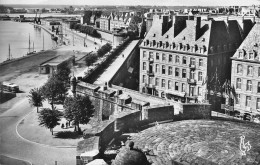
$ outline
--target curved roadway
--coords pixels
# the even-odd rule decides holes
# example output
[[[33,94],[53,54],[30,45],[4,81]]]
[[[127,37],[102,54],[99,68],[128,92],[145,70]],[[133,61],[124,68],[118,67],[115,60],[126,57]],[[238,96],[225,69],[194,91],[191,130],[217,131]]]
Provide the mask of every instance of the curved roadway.
[[[16,126],[23,117],[34,109],[28,104],[28,98],[21,98],[17,103],[12,106],[12,108],[0,115],[0,155],[4,155],[28,161],[35,165],[54,165],[56,160],[58,165],[69,165],[76,164],[76,148],[58,148],[45,146],[25,141],[18,136],[16,132]]]

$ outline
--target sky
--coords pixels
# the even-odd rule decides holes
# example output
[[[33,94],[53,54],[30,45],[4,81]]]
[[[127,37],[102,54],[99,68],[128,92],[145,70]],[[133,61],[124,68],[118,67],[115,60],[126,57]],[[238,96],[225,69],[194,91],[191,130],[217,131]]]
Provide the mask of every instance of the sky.
[[[260,5],[260,0],[0,0],[0,4],[41,4],[60,5],[58,4],[67,5],[147,5],[166,6],[229,6],[234,5],[243,6]]]

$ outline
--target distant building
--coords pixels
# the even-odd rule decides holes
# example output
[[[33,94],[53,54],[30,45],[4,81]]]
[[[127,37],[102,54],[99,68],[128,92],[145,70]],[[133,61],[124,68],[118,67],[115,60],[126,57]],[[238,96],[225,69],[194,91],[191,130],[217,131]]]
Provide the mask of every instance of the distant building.
[[[100,30],[101,29],[106,30],[110,30],[110,21],[113,16],[113,13],[109,14],[105,13],[103,13],[99,19]]]
[[[259,58],[260,54],[260,23],[256,23],[248,35],[238,49],[232,58],[232,71],[231,82],[235,88],[236,98],[234,104],[234,109],[243,113],[246,112],[260,113],[260,62]]]
[[[245,16],[260,16],[259,14],[260,10],[260,7],[254,6],[249,6],[245,7],[241,7],[241,10],[240,15]]]
[[[140,92],[174,100],[184,102],[189,101],[194,102],[198,101],[203,102],[207,100],[213,105],[212,108],[219,111],[222,98],[219,88],[226,80],[231,78],[231,62],[230,57],[232,57],[238,47],[241,43],[243,39],[242,35],[244,28],[240,26],[238,22],[234,20],[219,21],[209,20],[202,21],[201,17],[185,16],[173,16],[170,21],[169,16],[154,16],[152,25],[148,33],[140,46],[140,81],[139,88]]]

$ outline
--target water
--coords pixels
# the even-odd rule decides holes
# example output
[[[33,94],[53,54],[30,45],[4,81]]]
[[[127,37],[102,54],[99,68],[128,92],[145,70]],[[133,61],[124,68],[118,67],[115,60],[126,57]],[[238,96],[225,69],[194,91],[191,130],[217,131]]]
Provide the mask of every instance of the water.
[[[29,33],[30,35],[30,40],[31,42],[30,47],[30,51],[33,51],[33,42],[34,44],[34,50],[37,52],[42,50],[43,48],[43,34],[44,36],[44,50],[50,49],[57,44],[51,39],[51,35],[44,30],[40,28],[34,28],[34,26],[28,23],[24,23],[9,21],[0,21],[0,63],[6,60],[7,60],[9,53],[9,43],[10,45],[12,58],[16,58],[24,56],[29,52]]]

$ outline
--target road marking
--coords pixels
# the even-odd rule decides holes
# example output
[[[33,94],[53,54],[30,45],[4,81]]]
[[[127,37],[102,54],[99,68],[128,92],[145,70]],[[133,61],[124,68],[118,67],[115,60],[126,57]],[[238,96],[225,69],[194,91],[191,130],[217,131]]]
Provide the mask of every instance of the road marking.
[[[31,165],[33,165],[32,162],[31,162],[27,160],[16,158],[9,155],[4,154],[0,154],[0,155],[10,158],[22,161],[29,163]],[[0,165],[1,165],[1,164],[0,163]]]
[[[31,141],[27,139],[26,139],[19,134],[18,129],[19,124],[23,121],[21,120],[25,120],[25,118],[31,114],[34,110],[33,110],[26,115],[20,120],[17,122],[16,127],[16,133],[18,136],[19,137],[23,140],[33,144],[40,145],[45,147],[58,148],[75,148],[78,146],[53,146],[39,143]]]

